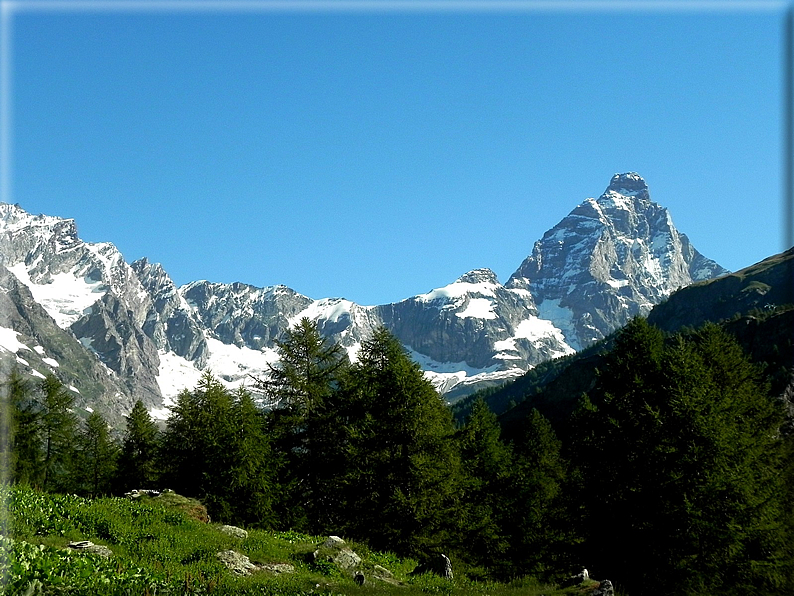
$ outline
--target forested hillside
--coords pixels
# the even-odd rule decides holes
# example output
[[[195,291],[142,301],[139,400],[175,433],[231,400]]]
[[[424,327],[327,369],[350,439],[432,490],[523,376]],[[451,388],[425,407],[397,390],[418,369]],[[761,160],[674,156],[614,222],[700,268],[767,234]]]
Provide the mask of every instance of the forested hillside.
[[[561,434],[536,410],[526,417],[511,442],[504,441],[496,417],[481,400],[475,403],[465,421],[456,425],[449,410],[400,343],[384,328],[363,343],[356,363],[350,364],[345,350],[321,336],[314,323],[305,318],[278,343],[279,359],[270,376],[257,384],[277,406],[267,411],[257,408],[246,389],[232,391],[207,373],[196,387],[181,392],[161,433],[141,404],[130,413],[122,442],[115,443],[98,413],[79,424],[70,411],[70,395],[51,377],[34,387],[13,374],[7,381],[9,401],[2,423],[13,431],[11,442],[4,445],[11,481],[48,490],[89,496],[119,494],[132,489],[166,487],[204,502],[213,520],[266,529],[342,535],[376,549],[422,559],[445,552],[468,577],[501,581],[524,577],[557,582],[586,566],[593,577],[609,578],[625,594],[786,594],[794,591],[792,436],[786,431],[784,405],[770,394],[769,378],[749,360],[733,337],[715,325],[668,336],[638,317],[616,336],[584,395],[576,392],[574,409]]]

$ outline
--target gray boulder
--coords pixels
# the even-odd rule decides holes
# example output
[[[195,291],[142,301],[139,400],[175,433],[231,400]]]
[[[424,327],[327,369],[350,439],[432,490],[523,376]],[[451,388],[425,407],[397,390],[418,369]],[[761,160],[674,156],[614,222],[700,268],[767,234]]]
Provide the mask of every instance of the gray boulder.
[[[241,539],[246,539],[248,536],[248,532],[241,528],[235,526],[229,525],[222,525],[219,529],[222,533]]]
[[[610,580],[604,580],[600,582],[600,584],[591,594],[591,596],[615,596],[614,588]]]
[[[350,571],[360,566],[362,560],[354,551],[347,546],[344,540],[337,536],[329,536],[312,554],[313,561],[327,561],[334,564],[343,571]]]
[[[285,563],[270,563],[261,565],[261,570],[269,572],[277,575],[295,572],[295,568],[293,565]]]
[[[111,549],[106,546],[95,544],[87,540],[82,541],[70,542],[67,546],[69,549],[80,552],[94,554],[98,555],[104,558],[108,558],[113,555]]]
[[[247,576],[259,568],[251,562],[248,557],[233,550],[228,550],[226,551],[222,551],[216,554],[217,558],[229,569],[236,574],[242,576]]]

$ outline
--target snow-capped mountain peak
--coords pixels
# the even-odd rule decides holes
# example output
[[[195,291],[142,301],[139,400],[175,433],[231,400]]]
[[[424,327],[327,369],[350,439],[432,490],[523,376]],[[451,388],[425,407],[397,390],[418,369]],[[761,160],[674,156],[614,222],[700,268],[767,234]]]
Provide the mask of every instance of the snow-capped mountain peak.
[[[638,314],[647,314],[653,305],[664,299],[677,289],[694,281],[727,273],[725,269],[695,251],[686,236],[677,231],[667,210],[651,200],[647,184],[637,173],[614,174],[604,193],[597,199],[588,198],[534,244],[532,253],[511,277],[508,287],[530,286],[542,317],[548,317],[564,330],[567,342],[578,349],[603,337]]]
[[[441,392],[511,379],[542,361],[570,353],[608,334],[636,314],[644,314],[680,286],[726,273],[720,266],[696,252],[686,237],[675,229],[668,211],[651,200],[647,183],[636,172],[614,174],[602,196],[586,199],[535,243],[531,253],[503,286],[490,268],[473,269],[445,285],[396,303],[365,307],[341,298],[312,299],[280,284],[261,288],[241,283],[224,284],[198,280],[178,288],[163,267],[144,258],[129,265],[112,243],[83,243],[73,220],[27,213],[17,205],[0,204],[0,300],[25,302],[14,307],[21,312],[38,309],[36,313],[0,321],[0,358],[48,367],[67,378],[66,357],[57,350],[68,335],[84,362],[93,361],[92,386],[82,385],[78,389],[86,400],[91,391],[120,396],[116,420],[139,398],[161,417],[177,392],[196,383],[202,370],[210,370],[229,386],[250,382],[250,377],[266,375],[277,355],[277,342],[304,316],[316,322],[321,333],[346,348],[351,360],[377,327],[386,326],[406,347]],[[45,356],[27,354],[40,343],[27,320],[41,321],[57,339],[43,347]]]

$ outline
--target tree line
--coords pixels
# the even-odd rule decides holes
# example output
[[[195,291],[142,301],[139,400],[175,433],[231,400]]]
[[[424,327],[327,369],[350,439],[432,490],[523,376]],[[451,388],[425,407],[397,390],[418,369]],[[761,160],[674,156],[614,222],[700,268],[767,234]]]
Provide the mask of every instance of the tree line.
[[[7,382],[4,424],[12,431],[5,447],[11,480],[51,491],[76,492],[90,496],[120,494],[131,489],[167,487],[203,501],[214,520],[270,529],[291,529],[314,534],[337,534],[367,542],[373,548],[421,558],[444,552],[473,577],[502,580],[525,576],[554,580],[587,566],[593,576],[608,578],[631,594],[786,594],[794,589],[794,458],[781,403],[770,397],[766,380],[731,337],[715,325],[669,337],[639,317],[621,331],[599,370],[594,391],[581,397],[561,436],[536,409],[526,420],[520,437],[509,443],[502,439],[497,418],[482,401],[476,402],[464,423],[455,425],[450,411],[396,338],[382,328],[361,345],[356,362],[349,362],[345,349],[320,335],[315,324],[305,318],[278,343],[279,360],[256,387],[274,407],[260,409],[247,389],[229,390],[208,372],[194,388],[180,392],[161,432],[140,401],[130,411],[121,443],[112,440],[102,416],[93,412],[80,426],[71,410],[71,396],[50,376],[35,387],[13,372]]]

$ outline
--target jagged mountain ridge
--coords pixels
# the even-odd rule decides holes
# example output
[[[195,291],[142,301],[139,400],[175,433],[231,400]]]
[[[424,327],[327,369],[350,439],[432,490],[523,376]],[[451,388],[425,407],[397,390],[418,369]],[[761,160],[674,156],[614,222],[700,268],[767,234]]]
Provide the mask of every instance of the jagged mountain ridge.
[[[378,326],[385,325],[401,340],[441,392],[514,378],[539,362],[570,353],[619,327],[634,314],[643,314],[678,287],[727,272],[695,251],[684,235],[676,231],[667,210],[650,201],[646,183],[635,173],[616,175],[600,199],[587,199],[535,244],[533,252],[503,286],[488,268],[468,272],[452,283],[390,305],[364,306],[339,298],[312,299],[282,285],[260,288],[241,283],[219,284],[200,280],[178,288],[161,265],[142,259],[129,265],[111,243],[83,243],[73,220],[30,215],[17,205],[0,205],[0,260],[60,328],[75,337],[110,377],[124,405],[140,397],[155,413],[182,388],[193,386],[203,370],[209,369],[229,384],[244,382],[252,375],[262,375],[276,358],[275,343],[288,327],[304,316],[316,321],[321,332],[344,345],[353,359],[360,345]]]

